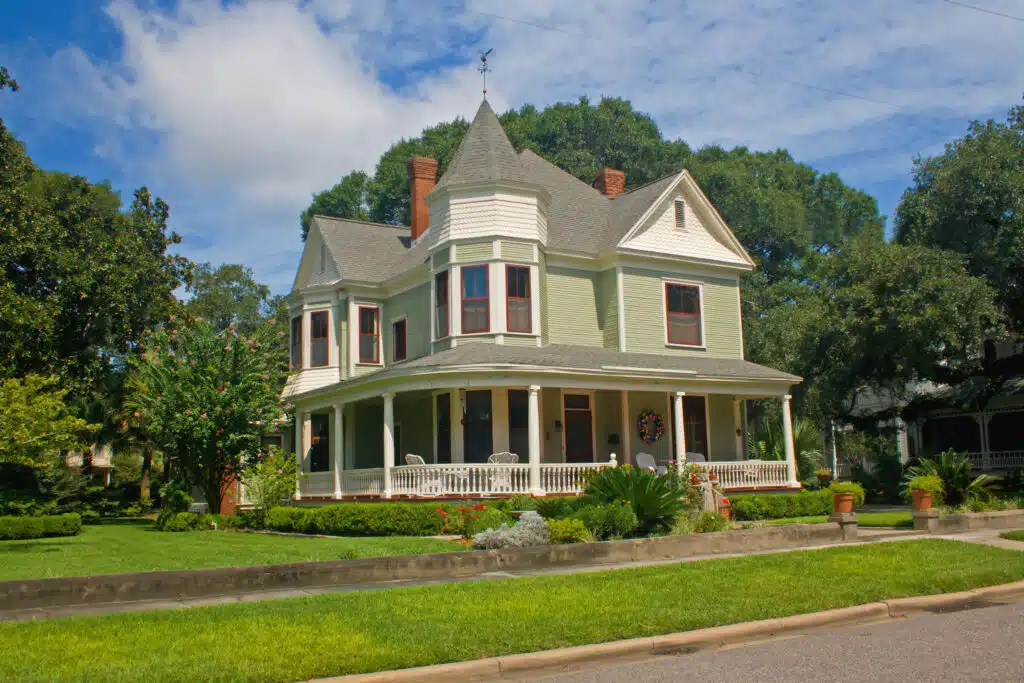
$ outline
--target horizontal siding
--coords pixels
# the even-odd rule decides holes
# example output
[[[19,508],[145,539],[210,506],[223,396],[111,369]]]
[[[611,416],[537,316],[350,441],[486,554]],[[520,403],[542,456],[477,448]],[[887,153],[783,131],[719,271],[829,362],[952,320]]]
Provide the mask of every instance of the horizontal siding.
[[[539,264],[539,291],[541,327],[541,333],[542,343],[546,344],[549,343],[549,326],[548,322],[549,312],[547,293],[547,278],[546,257],[542,250],[538,252]]]
[[[355,450],[352,461],[356,469],[383,467],[383,407],[381,403],[375,404],[363,401],[354,405],[354,419],[350,421],[349,428],[354,429],[354,440]]]
[[[460,262],[467,261],[487,260],[493,257],[493,242],[480,242],[474,243],[460,244],[456,246],[456,260]]]
[[[501,245],[501,256],[503,260],[515,262],[533,262],[533,245],[528,243],[503,241]]]
[[[355,364],[354,373],[353,377],[361,377],[380,371],[384,366],[370,365],[365,365]]]
[[[732,396],[718,395],[708,395],[708,407],[710,459],[716,461],[736,459],[736,440],[735,431],[737,427],[735,423],[734,401]]]
[[[421,456],[427,464],[433,462],[434,450],[434,432],[432,395],[400,394],[395,397],[394,418],[396,426],[401,425],[401,440],[400,449],[396,443],[395,462],[399,465],[405,465],[405,454],[415,454]]]
[[[599,289],[600,301],[599,306],[600,320],[603,333],[603,344],[605,348],[618,350],[618,345],[617,274],[615,269],[609,269],[599,273]]]
[[[447,266],[450,262],[450,251],[447,247],[436,250],[432,256],[432,264],[435,269]]]
[[[389,364],[392,357],[392,322],[396,317],[406,316],[407,356],[409,360],[430,354],[430,285],[425,283],[417,287],[392,297],[384,303],[383,310],[384,358]]]
[[[495,336],[492,334],[483,334],[485,335],[462,336],[457,338],[457,342],[459,346],[471,344],[491,344],[495,343]]]
[[[553,344],[563,344],[602,347],[605,342],[598,313],[598,285],[596,273],[566,269],[547,268],[546,298],[547,308],[546,317],[548,322],[546,342]]]
[[[293,373],[288,379],[284,392],[284,396],[291,396],[335,384],[340,381],[339,371],[338,367],[323,367],[321,368],[309,368]]]
[[[538,204],[535,196],[488,191],[451,197],[446,204],[445,211],[438,210],[437,219],[442,227],[437,236],[437,240],[455,240],[488,237],[509,237],[524,240],[539,240]],[[432,210],[431,221],[435,224],[435,215]]]
[[[510,346],[525,347],[534,347],[538,344],[535,336],[504,335],[503,340],[503,344]]]
[[[638,453],[647,453],[653,456],[658,463],[666,463],[672,459],[671,450],[670,431],[672,427],[667,393],[655,392],[629,392],[628,396],[630,439],[631,451],[634,463]],[[647,444],[640,437],[636,428],[637,419],[644,410],[652,410],[660,416],[665,426],[664,436],[653,444]]]
[[[651,271],[624,269],[623,285],[627,351],[632,352],[673,354],[678,355],[703,355],[722,358],[742,358],[742,344],[739,315],[738,282],[726,279],[688,276],[682,277]],[[665,344],[665,317],[662,291],[665,278],[703,284],[704,338],[706,350],[671,347]]]

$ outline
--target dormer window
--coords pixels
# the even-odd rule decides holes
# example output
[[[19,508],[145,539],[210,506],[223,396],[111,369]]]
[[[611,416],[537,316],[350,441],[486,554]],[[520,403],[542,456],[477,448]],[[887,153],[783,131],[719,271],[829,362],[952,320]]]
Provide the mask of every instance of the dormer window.
[[[674,203],[675,227],[680,230],[685,230],[685,202],[678,198]]]

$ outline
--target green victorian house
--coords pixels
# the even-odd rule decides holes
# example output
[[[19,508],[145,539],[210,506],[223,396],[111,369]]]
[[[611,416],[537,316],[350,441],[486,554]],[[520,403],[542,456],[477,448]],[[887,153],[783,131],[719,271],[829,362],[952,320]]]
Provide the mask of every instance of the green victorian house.
[[[437,181],[437,161],[421,157],[410,159],[411,225],[407,227],[315,216],[290,297],[292,375],[284,391],[296,410],[294,445],[303,474],[295,498],[309,500],[372,498],[578,493],[585,470],[626,463],[659,469],[682,459],[705,461],[726,489],[786,489],[798,487],[790,427],[789,388],[801,378],[744,361],[739,278],[755,264],[686,170],[626,192],[623,172],[604,168],[591,187],[528,150],[516,154],[490,105],[484,100],[446,173]],[[774,398],[781,401],[789,444],[787,461],[745,461],[746,398]]]

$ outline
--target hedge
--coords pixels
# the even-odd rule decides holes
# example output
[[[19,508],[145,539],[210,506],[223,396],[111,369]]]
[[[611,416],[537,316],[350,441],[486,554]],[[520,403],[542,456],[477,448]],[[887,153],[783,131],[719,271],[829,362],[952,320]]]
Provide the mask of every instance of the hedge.
[[[457,526],[462,521],[457,508],[474,503],[438,503],[434,502],[414,503],[398,502],[362,503],[354,502],[316,507],[273,507],[268,513],[264,527],[275,531],[347,536],[430,536],[445,533],[460,534],[463,530]],[[444,518],[437,511],[440,507],[447,513],[448,531],[443,531]],[[493,502],[486,505],[493,507]]]
[[[47,537],[74,536],[81,532],[82,522],[80,515],[76,513],[68,513],[63,515],[28,517],[0,517],[0,540],[20,540]]]
[[[738,494],[729,496],[733,515],[736,520],[747,521],[823,515],[832,514],[832,495],[828,489],[819,491],[802,491],[798,493],[768,494]]]

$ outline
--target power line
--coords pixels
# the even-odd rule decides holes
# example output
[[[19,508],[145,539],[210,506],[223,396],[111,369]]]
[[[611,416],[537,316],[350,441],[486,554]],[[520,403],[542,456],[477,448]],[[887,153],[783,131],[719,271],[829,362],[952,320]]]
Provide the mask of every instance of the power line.
[[[1017,16],[965,3],[954,0],[941,0],[947,3],[961,7],[996,16],[1009,19],[1020,22],[1024,22],[1024,17]]]

